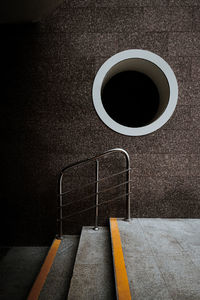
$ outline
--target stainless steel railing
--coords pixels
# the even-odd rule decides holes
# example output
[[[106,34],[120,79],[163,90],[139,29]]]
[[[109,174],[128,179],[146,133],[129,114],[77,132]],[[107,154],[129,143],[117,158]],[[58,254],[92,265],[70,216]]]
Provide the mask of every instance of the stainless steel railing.
[[[131,183],[130,176],[130,158],[128,152],[121,148],[115,148],[107,151],[91,158],[80,161],[69,165],[62,169],[59,175],[59,207],[58,205],[59,213],[59,217],[57,221],[59,222],[59,232],[58,237],[61,238],[63,234],[63,220],[64,220],[73,216],[87,211],[91,209],[95,209],[95,221],[94,230],[98,230],[98,226],[99,206],[111,202],[116,201],[125,196],[126,196],[126,217],[125,215],[126,220],[130,220],[130,181]],[[73,189],[63,192],[63,178],[66,173],[69,169],[73,169],[75,167],[80,167],[92,161],[96,161],[96,168],[95,181],[85,185],[82,185],[81,188],[89,186],[95,184],[95,192],[90,195],[78,200],[64,204],[63,203],[63,197],[76,189]],[[126,169],[122,171],[100,179],[99,176],[99,159],[108,155],[115,152],[119,152],[123,154],[125,158],[126,162]],[[70,214],[66,216],[63,216],[63,208],[75,202],[81,201],[91,197],[95,197],[95,203],[94,205],[77,212]],[[112,199],[99,203],[99,194],[104,193],[110,190],[122,185],[126,185],[126,193]],[[99,192],[99,183],[115,176],[117,176],[126,172],[126,180],[119,184],[110,187]]]

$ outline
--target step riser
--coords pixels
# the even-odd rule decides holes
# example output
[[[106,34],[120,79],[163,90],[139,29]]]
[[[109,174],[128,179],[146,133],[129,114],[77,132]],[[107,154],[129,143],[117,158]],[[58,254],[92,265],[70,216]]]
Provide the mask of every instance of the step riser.
[[[98,231],[94,231],[92,227],[83,227],[82,231],[78,250],[75,263],[73,274],[71,281],[70,288],[68,296],[68,300],[76,300],[74,299],[83,300],[111,300],[115,299],[114,274],[113,275],[112,255],[111,250],[110,237],[108,228],[104,228],[100,227]]]

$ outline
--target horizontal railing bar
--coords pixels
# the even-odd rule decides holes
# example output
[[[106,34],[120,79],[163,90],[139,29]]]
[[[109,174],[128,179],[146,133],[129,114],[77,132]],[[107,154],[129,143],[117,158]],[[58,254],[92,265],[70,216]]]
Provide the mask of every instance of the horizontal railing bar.
[[[130,181],[126,181],[120,184],[112,186],[112,187],[105,189],[96,193],[94,193],[90,195],[74,201],[71,201],[67,203],[62,205],[63,206],[58,206],[58,208],[65,207],[71,204],[72,204],[82,201],[86,199],[88,199],[92,197],[98,195],[96,194],[101,194],[113,189],[126,184],[132,181],[133,180],[128,180]]]
[[[107,201],[105,201],[99,204],[100,207],[102,205],[105,204],[115,201],[117,199],[121,199],[121,198],[131,194],[133,192],[128,192],[130,193],[126,193],[120,196],[119,196]]]
[[[64,220],[73,216],[78,215],[76,214],[81,214],[82,213],[90,210],[95,208],[97,206],[95,205],[93,206],[92,206],[83,210],[77,212],[62,218],[63,219],[57,219],[58,222],[62,220]]]
[[[72,214],[62,218],[63,219],[57,219],[57,222],[61,221],[76,215],[90,210],[96,208],[96,206],[101,206],[101,205],[109,203],[115,201],[117,199],[121,199],[121,198],[126,196],[132,193],[133,192],[128,192],[130,193],[126,193],[120,196],[114,198],[110,200],[106,201],[103,202],[85,209]]]
[[[57,195],[59,196],[63,196],[73,191],[81,189],[85,187],[87,187],[98,182],[105,181],[103,180],[109,179],[115,176],[122,174],[131,170],[131,168],[127,168],[129,169],[126,169],[120,172],[112,174],[113,175],[108,176],[98,180],[99,181],[94,181],[90,183],[77,188],[74,188],[68,191],[64,192],[60,194]]]

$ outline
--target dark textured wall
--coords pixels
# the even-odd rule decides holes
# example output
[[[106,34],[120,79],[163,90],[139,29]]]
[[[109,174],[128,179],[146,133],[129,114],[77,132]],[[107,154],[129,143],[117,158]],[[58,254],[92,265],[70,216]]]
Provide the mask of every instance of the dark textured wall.
[[[60,169],[64,166],[113,147],[123,147],[130,153],[132,165],[132,217],[190,217],[195,218],[200,216],[200,150],[199,146],[200,136],[200,80],[200,2],[196,0],[91,0],[73,0],[65,3],[47,19],[37,24],[5,26],[0,26],[1,38],[0,56],[1,62],[1,99],[0,103],[1,143],[1,202],[6,208],[1,209],[3,225],[1,227],[4,234],[3,244],[46,244],[54,237],[56,230],[57,176]],[[107,128],[96,115],[92,102],[91,89],[96,71],[107,58],[120,51],[131,48],[147,49],[163,57],[172,67],[178,79],[179,89],[179,99],[177,109],[170,121],[158,131],[143,137],[129,137],[121,135]],[[65,232],[74,232],[76,223],[89,224],[93,219],[93,213],[89,212],[66,223]],[[121,202],[101,210],[101,221],[105,222],[104,214],[122,214],[124,210]],[[73,204],[70,211],[74,211],[92,204],[92,202]],[[112,165],[108,162],[105,172],[112,171]],[[83,173],[84,180],[89,181],[89,173]],[[79,183],[81,178],[76,172],[75,176]]]

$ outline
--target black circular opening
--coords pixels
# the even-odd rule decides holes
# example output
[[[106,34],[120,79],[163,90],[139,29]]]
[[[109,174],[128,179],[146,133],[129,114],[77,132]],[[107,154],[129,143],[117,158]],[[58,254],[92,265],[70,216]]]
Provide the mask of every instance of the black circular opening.
[[[157,88],[155,84],[147,75],[140,72],[134,71],[125,71],[115,75],[107,82],[102,90],[101,94],[102,102],[104,108],[108,114],[113,120],[122,125],[129,127],[141,127],[149,124],[153,120],[155,116],[158,111],[159,105],[159,93]]]

